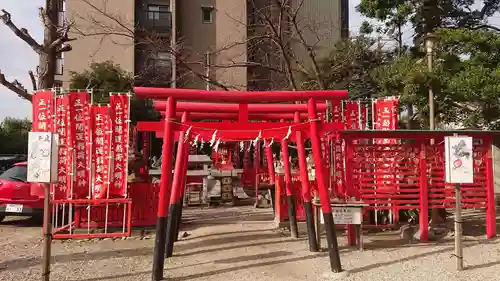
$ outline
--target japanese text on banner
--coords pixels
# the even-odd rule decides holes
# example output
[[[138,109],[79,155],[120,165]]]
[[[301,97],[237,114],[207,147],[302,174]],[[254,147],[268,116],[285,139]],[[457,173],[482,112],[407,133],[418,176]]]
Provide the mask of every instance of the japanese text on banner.
[[[118,95],[120,94],[115,94],[110,97],[110,111],[112,131],[112,139],[111,143],[112,147],[112,153],[114,160],[110,189],[110,194],[118,196],[125,196],[127,192],[127,173],[128,175],[127,167],[128,155],[129,135],[129,98],[127,94]]]
[[[69,161],[68,156],[68,133],[67,115],[69,104],[69,98],[66,96],[58,96],[55,103],[56,107],[56,113],[55,111],[56,119],[55,130],[59,135],[58,163],[58,181],[54,188],[53,193],[54,199],[66,199],[68,187],[68,178],[69,174],[68,167],[66,163]]]
[[[74,170],[75,174],[73,178],[73,197],[74,199],[87,197],[89,192],[89,179],[90,177],[88,161],[90,145],[89,144],[90,140],[89,119],[89,95],[85,92],[77,92],[73,93],[69,93],[71,118],[71,136],[73,136],[72,145],[74,149],[75,165]]]
[[[383,100],[377,100],[375,105],[376,113],[376,119],[375,128],[379,130],[395,130],[397,126],[398,109],[397,105],[398,105],[397,99],[385,99]],[[377,189],[380,193],[385,191],[392,192],[396,187],[395,182],[396,178],[394,174],[394,164],[395,158],[387,158],[385,153],[381,153],[381,158],[377,159],[376,166],[376,175]],[[397,144],[397,139],[376,139],[376,145],[390,145]],[[384,149],[388,150],[390,156],[390,146]]]
[[[93,177],[93,197],[97,199],[107,198],[109,185],[110,155],[110,147],[111,143],[110,136],[110,123],[109,110],[107,106],[91,106],[91,118],[93,126],[92,138],[93,140],[92,148],[94,172]]]
[[[397,108],[398,104],[396,99],[392,99],[388,100],[377,100],[375,106],[376,112],[376,116],[375,129],[380,130],[395,130],[397,125]],[[398,140],[392,139],[377,139],[376,142],[378,144],[396,144]]]
[[[365,107],[358,101],[347,101],[345,105],[344,117],[344,121],[346,125],[346,130],[360,130],[364,128],[363,118],[366,111]],[[348,197],[357,196],[357,189],[353,188],[349,188],[345,187],[345,192],[344,196]],[[346,147],[347,145],[344,140],[343,147],[343,158],[345,161],[346,155]],[[356,175],[353,175],[354,178],[345,180],[352,180],[357,183],[358,179]],[[352,140],[352,143],[355,144],[359,143],[359,140]]]
[[[343,183],[344,173],[343,146],[343,140],[335,135],[332,142],[333,148],[334,176],[332,180],[334,181],[332,186],[337,189],[332,191],[332,194],[335,194],[337,196],[344,196],[345,192]],[[342,108],[341,101],[337,100],[332,101],[332,122],[337,123],[342,122]]]
[[[53,116],[54,114],[53,109],[54,98],[52,92],[48,91],[46,92],[37,92],[33,94],[32,101],[32,114],[33,118],[32,131],[35,132],[51,132],[53,129],[53,124],[54,120]]]

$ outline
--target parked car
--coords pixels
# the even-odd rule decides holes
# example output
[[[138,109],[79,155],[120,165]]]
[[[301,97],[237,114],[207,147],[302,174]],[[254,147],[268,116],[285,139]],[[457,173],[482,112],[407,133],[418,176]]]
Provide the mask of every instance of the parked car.
[[[19,154],[0,154],[0,172],[2,172],[8,169],[13,165],[16,163],[23,162],[27,161],[27,155]]]
[[[27,183],[27,162],[21,162],[15,164],[10,168],[0,174],[0,222],[7,216],[31,216],[42,217],[44,200],[43,193],[43,185],[38,183]]]

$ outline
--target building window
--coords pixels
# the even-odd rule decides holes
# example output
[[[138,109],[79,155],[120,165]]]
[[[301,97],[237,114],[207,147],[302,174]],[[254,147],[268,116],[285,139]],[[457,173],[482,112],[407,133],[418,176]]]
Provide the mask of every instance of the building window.
[[[171,56],[168,52],[158,52],[156,58],[156,65],[158,66],[165,67],[170,66],[170,62]]]
[[[212,7],[203,7],[201,8],[202,12],[202,22],[208,24],[213,22],[213,12],[214,8]]]
[[[167,5],[148,5],[148,19],[151,20],[159,20],[161,16],[162,12],[163,13],[169,12],[169,6]]]
[[[166,52],[158,52],[150,54],[150,55],[147,63],[149,67],[156,68],[169,68],[171,65],[171,57],[170,53]]]

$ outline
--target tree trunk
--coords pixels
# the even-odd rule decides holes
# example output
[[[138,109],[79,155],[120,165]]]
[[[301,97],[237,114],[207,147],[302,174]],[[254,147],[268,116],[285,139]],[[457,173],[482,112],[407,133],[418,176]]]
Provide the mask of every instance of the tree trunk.
[[[40,55],[40,60],[38,70],[38,89],[51,89],[54,85],[55,77],[57,65],[57,48],[50,48]],[[44,35],[44,40],[43,45],[47,46],[51,45],[54,41],[58,40],[60,36],[57,31],[59,23],[58,18],[60,8],[58,0],[46,0],[46,10],[48,19],[51,24],[45,26]]]

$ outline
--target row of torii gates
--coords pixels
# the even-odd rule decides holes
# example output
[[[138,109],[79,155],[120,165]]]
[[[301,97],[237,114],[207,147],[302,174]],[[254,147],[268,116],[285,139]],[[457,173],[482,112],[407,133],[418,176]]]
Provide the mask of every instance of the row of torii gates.
[[[288,160],[288,140],[297,143],[301,183],[301,193],[304,203],[310,250],[317,251],[316,235],[313,224],[313,215],[304,142],[309,137],[316,171],[316,183],[321,205],[328,248],[331,269],[334,273],[342,271],[334,222],[330,202],[329,185],[322,157],[321,136],[332,133],[336,133],[344,130],[344,123],[322,122],[321,116],[327,108],[325,101],[342,100],[348,99],[348,92],[344,90],[259,92],[217,91],[207,91],[187,89],[153,88],[137,87],[133,89],[137,98],[150,98],[155,100],[155,110],[163,111],[164,121],[156,122],[140,122],[138,127],[142,131],[154,132],[163,139],[161,176],[156,229],[156,237],[153,264],[153,280],[163,280],[164,258],[172,256],[173,246],[178,230],[182,205],[181,199],[186,178],[189,150],[188,140],[193,140],[194,136],[200,137],[204,140],[231,141],[280,141],[284,158]],[[284,161],[286,195],[290,199],[292,195],[291,185],[292,179],[290,162]],[[494,212],[489,192],[487,228],[489,238],[497,234],[493,228]],[[293,200],[289,200],[291,230],[296,229],[296,221],[292,220],[294,210]],[[172,176],[172,159],[174,139],[178,140],[174,171]],[[426,227],[428,211],[425,206],[420,211],[420,216]],[[274,185],[274,165],[268,164],[270,183]],[[205,119],[216,120],[233,120],[233,122],[198,122]],[[266,154],[268,163],[273,163],[273,154],[269,150]],[[283,122],[250,122],[253,120],[280,120]],[[422,229],[421,237],[427,236],[427,227]],[[287,104],[283,102],[307,102],[307,104]],[[286,120],[294,123],[283,124]],[[192,101],[203,101],[196,104]],[[266,150],[271,148],[265,144]]]

